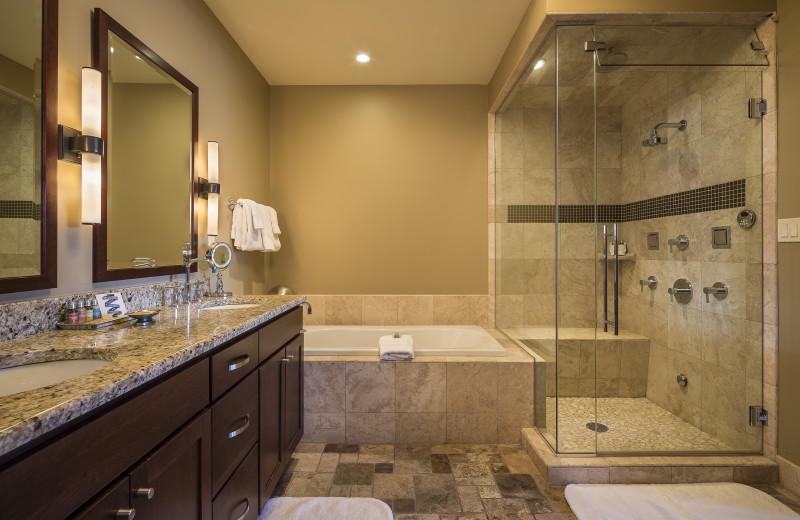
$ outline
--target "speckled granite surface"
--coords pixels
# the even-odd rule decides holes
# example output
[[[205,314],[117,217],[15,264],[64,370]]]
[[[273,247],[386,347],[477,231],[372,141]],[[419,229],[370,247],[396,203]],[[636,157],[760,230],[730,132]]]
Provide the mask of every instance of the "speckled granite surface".
[[[150,284],[116,289],[99,290],[95,292],[90,292],[9,303],[0,305],[0,341],[14,339],[55,329],[61,307],[66,303],[84,301],[97,293],[108,292],[120,292],[125,300],[129,311],[134,311],[161,305],[161,297],[160,284]]]
[[[302,296],[246,296],[227,299],[225,304],[256,303],[258,307],[224,310],[200,310],[221,303],[214,300],[194,305],[188,310],[162,307],[155,324],[145,327],[135,326],[130,322],[95,331],[73,331],[55,330],[11,340],[0,342],[0,368],[50,360],[92,358],[114,360],[106,366],[90,373],[50,386],[16,394],[0,397],[0,455],[5,454],[62,425],[209,351],[241,334],[298,305],[306,298]]]

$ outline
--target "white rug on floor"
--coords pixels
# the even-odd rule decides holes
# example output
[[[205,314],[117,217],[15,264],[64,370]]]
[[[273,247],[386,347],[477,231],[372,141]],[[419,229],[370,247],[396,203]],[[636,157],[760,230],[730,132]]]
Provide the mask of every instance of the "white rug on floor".
[[[800,518],[798,514],[769,495],[746,485],[733,483],[702,483],[698,484],[666,484],[650,485],[571,484],[566,487],[565,493],[567,501],[579,520],[772,520],[794,520]]]
[[[269,500],[258,520],[393,520],[393,515],[391,509],[387,504],[379,500],[371,498],[348,498],[326,497],[324,498],[274,498]]]

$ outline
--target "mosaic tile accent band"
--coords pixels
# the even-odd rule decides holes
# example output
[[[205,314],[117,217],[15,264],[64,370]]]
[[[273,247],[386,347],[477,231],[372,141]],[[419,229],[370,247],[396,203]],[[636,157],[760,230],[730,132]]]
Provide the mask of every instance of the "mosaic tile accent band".
[[[625,204],[609,205],[597,205],[597,222],[628,222],[740,207],[745,206],[745,179],[657,197]],[[556,223],[556,205],[508,205],[508,223]],[[595,205],[558,205],[558,223],[595,223]]]
[[[18,200],[0,200],[0,218],[29,218],[35,220],[41,220],[41,216],[40,205],[32,201]]]

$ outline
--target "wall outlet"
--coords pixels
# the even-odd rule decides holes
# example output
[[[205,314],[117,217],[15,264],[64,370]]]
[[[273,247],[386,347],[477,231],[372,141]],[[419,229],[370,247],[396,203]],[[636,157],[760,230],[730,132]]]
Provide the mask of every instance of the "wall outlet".
[[[778,242],[800,242],[800,218],[791,218],[787,219],[778,219]]]

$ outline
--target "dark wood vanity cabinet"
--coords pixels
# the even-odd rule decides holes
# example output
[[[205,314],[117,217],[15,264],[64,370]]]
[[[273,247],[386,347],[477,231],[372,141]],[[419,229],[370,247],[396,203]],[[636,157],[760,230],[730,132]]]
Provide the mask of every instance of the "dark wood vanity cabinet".
[[[267,345],[271,351],[260,351],[260,357],[266,359],[259,368],[260,423],[259,442],[259,510],[263,509],[287,464],[292,453],[303,434],[303,334],[287,336],[294,339],[276,349],[272,343],[259,341],[260,345]],[[285,338],[287,334],[286,329],[295,330],[298,325],[302,326],[302,315],[299,308],[288,315],[285,323],[279,325],[285,330],[277,331],[275,327],[262,329],[261,334],[275,333]]]
[[[256,520],[273,490],[303,432],[302,358],[303,354],[302,313],[297,308],[270,321],[255,332],[248,332],[185,368],[179,368],[143,389],[36,447],[0,466],[0,518],[47,520],[51,519],[112,520],[134,516],[138,519]],[[283,342],[276,346],[276,336]]]
[[[206,410],[197,418],[184,427],[137,465],[129,474],[131,508],[136,511],[135,516],[140,519],[165,520],[184,518],[195,518],[199,520],[211,520],[211,496],[208,491],[211,483],[211,439],[209,434],[211,426],[210,411]]]

